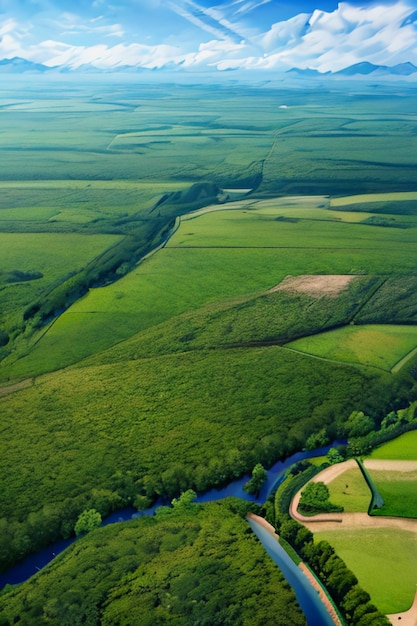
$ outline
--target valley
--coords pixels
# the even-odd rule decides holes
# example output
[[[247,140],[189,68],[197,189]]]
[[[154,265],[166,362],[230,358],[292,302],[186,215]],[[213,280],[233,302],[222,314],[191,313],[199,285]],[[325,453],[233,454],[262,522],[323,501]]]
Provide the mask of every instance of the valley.
[[[191,489],[200,494],[250,472],[259,463],[267,467],[297,451],[347,439],[347,454],[362,456],[383,441],[414,429],[417,392],[417,183],[414,145],[416,125],[412,84],[393,91],[390,86],[322,89],[222,83],[216,89],[203,85],[142,84],[137,82],[55,84],[45,77],[42,89],[34,77],[18,94],[1,87],[6,102],[0,116],[2,170],[0,174],[0,311],[1,511],[0,562],[3,570],[49,543],[72,535],[80,513],[94,508],[103,517],[128,505],[143,510],[160,498],[167,504]],[[33,579],[0,595],[0,624],[20,617],[22,623],[124,624],[135,603],[143,623],[277,624],[306,623],[291,590],[276,567],[270,563],[243,519],[253,505],[235,499],[219,503],[162,507],[153,518],[93,530]],[[92,579],[106,570],[102,585],[89,592]]]

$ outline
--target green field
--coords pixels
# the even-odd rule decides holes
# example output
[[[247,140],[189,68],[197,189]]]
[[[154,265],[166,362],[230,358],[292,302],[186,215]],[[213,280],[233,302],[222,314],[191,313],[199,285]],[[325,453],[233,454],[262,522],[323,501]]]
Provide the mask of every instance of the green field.
[[[350,326],[294,341],[288,344],[287,347],[305,353],[331,360],[362,364],[390,371],[398,361],[417,347],[417,328],[412,326],[376,325],[366,325],[362,326]]]
[[[415,90],[404,82],[400,93],[388,87],[290,89],[281,85],[225,83],[216,86],[131,83],[122,76],[76,84],[63,76],[56,84],[35,76],[15,85],[2,84],[0,203],[0,382],[11,386],[0,392],[1,470],[0,569],[60,538],[70,536],[81,511],[95,507],[103,516],[126,505],[144,508],[161,496],[168,501],[190,488],[203,492],[251,471],[258,462],[267,466],[304,447],[310,435],[323,434],[330,442],[345,435],[345,425],[352,412],[362,411],[376,424],[417,397],[415,359],[401,360],[417,346],[417,203]],[[295,608],[291,623],[303,623],[285,584],[273,572],[234,510],[215,505],[184,512],[172,523],[161,517],[93,533],[33,580],[1,598],[7,620],[57,624],[81,606],[71,623],[122,623],[145,613],[150,624],[167,615],[178,623],[199,623],[201,616],[218,616],[218,623],[239,623],[239,615],[250,615],[250,623],[289,623],[286,607]],[[334,293],[287,288],[293,277],[330,279],[341,275],[344,288]],[[349,474],[350,507],[363,506],[366,498],[361,482]],[[389,538],[407,577],[405,534]],[[221,590],[221,606],[214,600]]]
[[[327,540],[358,578],[360,584],[370,593],[372,601],[385,613],[393,613],[405,611],[411,606],[415,593],[416,578],[414,564],[417,558],[415,533],[397,528],[351,528],[317,531],[315,535],[317,541],[323,539]],[[417,477],[416,471],[407,471],[367,468],[371,478],[384,500],[384,506],[378,511],[373,511],[374,515],[417,518],[414,493]],[[370,491],[359,468],[347,471],[329,483],[330,501],[343,507],[346,512],[367,512],[370,502]],[[416,460],[417,452],[416,444],[417,431],[413,430],[375,449],[369,458],[382,460],[405,461]]]
[[[401,435],[401,436],[378,447],[373,450],[369,458],[374,459],[401,460],[417,460],[417,431],[412,431]]]
[[[363,527],[359,529],[346,529],[342,531],[320,531],[315,534],[317,540],[326,539],[335,549],[337,553],[354,573],[362,587],[367,590],[371,597],[371,601],[384,613],[393,613],[405,611],[411,607],[416,592],[416,576],[415,565],[417,558],[417,546],[414,533],[395,529],[367,529]]]
[[[329,498],[332,503],[343,507],[344,512],[367,512],[371,501],[371,493],[369,488],[364,479],[359,467],[347,471],[330,482],[328,486],[330,494]]]
[[[384,501],[384,505],[373,513],[378,515],[387,516],[417,518],[417,504],[415,496],[417,481],[417,470],[411,471],[393,471],[369,469],[369,473],[373,482]]]
[[[291,217],[281,221],[284,209],[280,208],[280,200],[258,203],[251,201],[250,208],[238,208],[198,212],[192,219],[184,219],[165,247],[142,263],[131,273],[109,286],[93,290],[72,306],[44,336],[29,356],[16,363],[7,362],[8,374],[20,378],[65,366],[188,310],[194,310],[207,303],[264,292],[281,282],[285,276],[303,274],[362,274],[377,275],[412,271],[414,264],[415,230],[388,229],[342,221],[323,221],[317,207],[324,199],[307,200],[304,209],[300,197],[294,203],[305,216],[302,220]],[[328,358],[374,366],[389,370],[417,345],[417,336],[413,327],[348,327],[325,335],[315,335],[289,347]],[[352,305],[336,324],[351,322],[352,318]],[[372,297],[362,300],[371,308]],[[388,288],[382,298],[389,298],[392,292]],[[261,339],[255,332],[249,340]],[[286,198],[284,208],[290,202]],[[229,341],[237,341],[230,335]]]

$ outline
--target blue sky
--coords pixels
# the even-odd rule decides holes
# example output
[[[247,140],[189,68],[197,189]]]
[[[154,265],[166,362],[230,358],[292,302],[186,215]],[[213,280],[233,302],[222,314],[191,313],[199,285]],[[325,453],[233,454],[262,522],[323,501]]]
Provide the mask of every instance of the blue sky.
[[[0,0],[0,58],[19,56],[49,65],[63,65],[74,68],[84,64],[92,64],[101,68],[111,68],[126,65],[220,71],[233,69],[284,70],[290,67],[311,67],[320,71],[337,70],[362,60],[389,65],[406,61],[417,63],[417,0],[350,0],[339,3],[329,0],[282,2],[275,0],[117,0]]]

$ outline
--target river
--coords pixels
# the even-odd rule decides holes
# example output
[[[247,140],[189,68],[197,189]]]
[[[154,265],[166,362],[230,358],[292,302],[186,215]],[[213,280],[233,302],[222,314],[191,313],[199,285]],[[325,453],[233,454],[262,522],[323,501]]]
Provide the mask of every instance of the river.
[[[299,603],[307,619],[308,626],[333,626],[333,622],[318,596],[316,591],[302,572],[293,562],[277,541],[266,531],[257,524],[249,520],[252,529],[261,541],[267,552],[278,565],[290,585],[294,588]],[[206,502],[219,500],[231,496],[236,496],[246,500],[263,504],[271,492],[282,480],[287,469],[296,462],[310,458],[325,455],[330,448],[342,444],[342,442],[335,442],[330,445],[312,451],[298,452],[290,456],[284,461],[278,461],[267,471],[267,478],[257,498],[248,494],[242,488],[251,476],[247,475],[229,483],[221,489],[213,489],[197,496],[196,502]],[[76,536],[66,540],[62,540],[32,555],[6,572],[0,575],[0,589],[7,584],[18,584],[24,582],[39,571],[72,543],[77,540]],[[148,509],[139,512],[133,508],[126,508],[115,512],[103,521],[103,525],[129,520],[145,515],[153,515],[158,507],[167,503],[160,501]]]
[[[261,525],[253,519],[248,519],[251,528],[263,545],[267,553],[278,566],[287,581],[294,590],[298,601],[306,617],[308,626],[334,626],[334,622],[320,598],[317,592],[300,568],[295,564],[284,549],[274,537]]]

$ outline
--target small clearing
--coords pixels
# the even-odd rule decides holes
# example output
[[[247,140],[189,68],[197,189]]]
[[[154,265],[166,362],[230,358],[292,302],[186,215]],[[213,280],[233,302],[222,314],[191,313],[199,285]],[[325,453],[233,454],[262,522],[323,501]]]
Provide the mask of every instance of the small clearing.
[[[330,297],[336,297],[357,277],[354,275],[301,275],[299,276],[288,276],[279,284],[268,291],[270,293],[282,290],[291,293],[303,293],[313,297],[320,298],[325,296]]]

